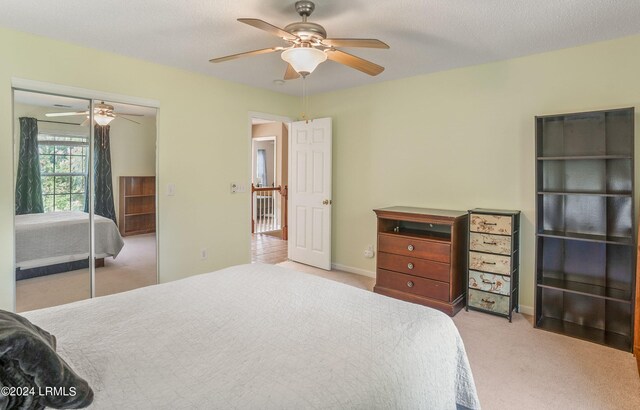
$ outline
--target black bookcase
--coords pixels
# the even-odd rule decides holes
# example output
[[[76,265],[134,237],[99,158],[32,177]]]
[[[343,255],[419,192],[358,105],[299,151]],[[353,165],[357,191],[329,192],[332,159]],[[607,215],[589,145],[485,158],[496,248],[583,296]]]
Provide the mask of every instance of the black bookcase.
[[[536,289],[535,322],[536,327],[591,341],[631,352],[633,341],[634,288],[635,284],[634,189],[634,108],[536,117]]]

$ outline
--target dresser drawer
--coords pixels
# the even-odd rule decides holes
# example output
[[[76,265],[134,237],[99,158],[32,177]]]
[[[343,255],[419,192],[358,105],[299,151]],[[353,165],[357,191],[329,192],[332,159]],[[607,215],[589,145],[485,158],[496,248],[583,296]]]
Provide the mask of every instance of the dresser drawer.
[[[443,282],[450,282],[450,265],[447,264],[414,257],[391,254],[383,252],[378,252],[378,267],[384,269],[408,274],[418,276]]]
[[[431,298],[443,301],[449,301],[449,284],[444,282],[437,281],[400,273],[388,271],[383,269],[377,269],[376,286],[400,291],[412,294]]]
[[[473,289],[469,289],[469,296],[468,300],[469,306],[475,307],[489,311],[506,315],[509,315],[509,310],[510,298],[507,296],[498,295]]]
[[[511,242],[512,238],[509,236],[494,235],[481,233],[471,232],[470,235],[470,250],[501,254],[506,255],[511,255]]]
[[[413,238],[404,236],[385,234],[379,234],[378,239],[378,251],[383,252],[421,258],[439,262],[450,263],[450,244]]]
[[[469,273],[469,288],[498,293],[504,295],[510,295],[511,278],[509,276],[505,276],[470,270]]]
[[[487,233],[505,235],[512,235],[512,218],[509,216],[489,215],[483,214],[473,214],[472,212],[470,223],[470,231],[475,232]]]
[[[511,257],[498,255],[475,252],[469,251],[469,269],[495,273],[506,275],[511,275]]]

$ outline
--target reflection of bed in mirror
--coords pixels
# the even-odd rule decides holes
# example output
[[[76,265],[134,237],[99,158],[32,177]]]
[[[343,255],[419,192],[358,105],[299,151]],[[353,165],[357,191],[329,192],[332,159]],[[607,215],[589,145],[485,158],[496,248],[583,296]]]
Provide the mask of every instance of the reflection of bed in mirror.
[[[63,272],[88,267],[88,262],[90,245],[89,228],[89,214],[78,211],[57,212],[19,215],[15,216],[16,266],[16,276],[17,280]],[[116,257],[125,244],[115,223],[110,219],[95,214],[95,249],[96,267],[103,265],[102,261],[107,257]]]

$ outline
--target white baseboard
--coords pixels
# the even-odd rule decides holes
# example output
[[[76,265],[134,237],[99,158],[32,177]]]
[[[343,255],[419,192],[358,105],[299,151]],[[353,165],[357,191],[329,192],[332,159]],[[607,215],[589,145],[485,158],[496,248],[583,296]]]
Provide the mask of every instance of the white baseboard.
[[[352,273],[372,278],[376,278],[375,272],[373,272],[366,270],[358,268],[347,266],[339,264],[331,264],[332,270],[338,270],[350,273]]]
[[[522,313],[528,315],[532,315],[534,314],[534,310],[533,307],[529,306],[519,305],[519,313]]]

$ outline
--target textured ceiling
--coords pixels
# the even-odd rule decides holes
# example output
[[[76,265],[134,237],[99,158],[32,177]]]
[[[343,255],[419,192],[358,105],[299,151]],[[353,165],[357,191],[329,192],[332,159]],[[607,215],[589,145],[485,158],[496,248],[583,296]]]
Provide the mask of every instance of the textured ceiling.
[[[346,51],[371,60],[387,68],[380,76],[373,77],[330,61],[323,63],[307,80],[307,89],[310,94],[526,55],[640,33],[640,0],[316,0],[316,10],[309,19],[324,26],[330,37],[379,38],[391,46],[390,50],[364,49],[344,49]],[[0,9],[0,26],[11,28],[206,74],[232,81],[300,96],[302,88],[301,80],[289,81],[281,86],[273,81],[282,78],[286,65],[277,54],[260,55],[213,65],[207,61],[214,57],[285,44],[278,38],[235,20],[242,17],[258,18],[280,27],[300,20],[294,9],[294,0],[110,0],[76,0],[54,1],[30,0],[3,0]]]
[[[48,107],[50,112],[67,112],[88,110],[90,106],[89,100],[34,92],[16,90],[14,94],[14,101],[18,103],[35,106]],[[156,113],[155,108],[105,101],[108,104],[113,105],[115,113],[139,115],[150,117],[155,117]]]

